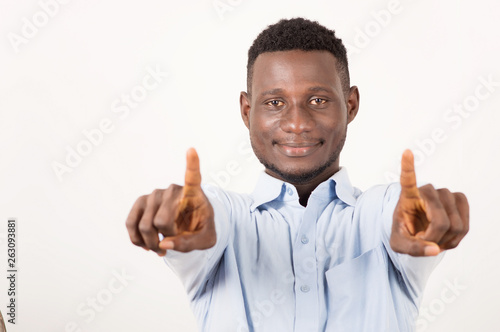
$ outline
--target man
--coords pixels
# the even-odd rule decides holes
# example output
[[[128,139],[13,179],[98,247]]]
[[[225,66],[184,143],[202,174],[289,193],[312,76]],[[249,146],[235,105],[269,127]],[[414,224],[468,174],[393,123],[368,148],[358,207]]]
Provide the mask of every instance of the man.
[[[249,131],[253,150],[265,169],[251,195],[231,193],[212,186],[202,186],[198,158],[194,149],[188,150],[184,187],[176,185],[139,198],[132,209],[126,223],[132,243],[158,253],[183,281],[201,331],[412,331],[425,282],[444,250],[456,247],[468,231],[468,204],[465,195],[444,189],[435,190],[430,184],[417,189],[412,153],[408,150],[403,153],[400,183],[376,186],[363,193],[351,185],[345,169],[339,166],[339,156],[346,137],[347,125],[358,115],[359,93],[357,86],[350,86],[346,49],[333,32],[315,22],[298,18],[279,22],[262,31],[249,50],[247,91],[240,94],[241,115]]]

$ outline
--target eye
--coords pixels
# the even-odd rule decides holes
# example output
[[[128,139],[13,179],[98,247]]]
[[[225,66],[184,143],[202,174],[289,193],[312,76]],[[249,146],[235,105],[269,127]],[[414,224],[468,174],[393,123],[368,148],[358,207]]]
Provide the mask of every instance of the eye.
[[[276,107],[280,107],[284,105],[284,103],[282,101],[278,100],[272,100],[266,103],[266,104],[270,106]]]
[[[315,105],[321,105],[327,102],[327,100],[322,98],[315,98],[311,100],[311,103]]]

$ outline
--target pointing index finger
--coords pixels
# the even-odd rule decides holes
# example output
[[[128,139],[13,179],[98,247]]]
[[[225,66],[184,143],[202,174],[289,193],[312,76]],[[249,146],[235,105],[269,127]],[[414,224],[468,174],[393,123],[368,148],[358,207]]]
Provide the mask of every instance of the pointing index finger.
[[[198,154],[194,148],[190,148],[187,152],[186,157],[186,164],[185,183],[183,193],[184,193],[184,197],[189,196],[193,196],[197,190],[201,190],[201,177]]]
[[[407,198],[420,198],[419,191],[416,184],[416,177],[414,165],[414,157],[412,151],[408,149],[403,152],[401,163],[401,174],[400,178],[401,190],[401,196]]]

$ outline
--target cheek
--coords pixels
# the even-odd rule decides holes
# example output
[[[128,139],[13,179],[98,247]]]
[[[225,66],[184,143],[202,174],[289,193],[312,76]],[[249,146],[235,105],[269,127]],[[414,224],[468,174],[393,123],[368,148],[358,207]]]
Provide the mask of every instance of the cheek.
[[[341,121],[341,123],[337,123],[329,125],[323,127],[323,134],[326,139],[331,143],[335,143],[342,139],[344,135],[346,132],[347,125],[345,121]]]
[[[263,143],[269,141],[269,144],[272,140],[273,134],[275,131],[278,122],[276,119],[266,118],[262,116],[260,117],[254,117],[256,116],[250,118],[250,134],[253,140],[256,142],[258,141]]]
[[[268,132],[264,128],[260,128],[256,126],[252,127],[251,128],[250,133],[250,137],[255,149],[257,149],[260,151],[264,151],[270,148],[270,142],[272,142],[272,139]]]

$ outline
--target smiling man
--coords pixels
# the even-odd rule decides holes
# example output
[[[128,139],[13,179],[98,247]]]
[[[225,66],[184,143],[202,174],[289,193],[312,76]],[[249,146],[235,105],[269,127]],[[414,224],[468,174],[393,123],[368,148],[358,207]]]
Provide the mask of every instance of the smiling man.
[[[347,125],[357,114],[359,99],[357,87],[344,89],[339,73],[343,69],[330,51],[306,51],[298,49],[283,51],[265,52],[259,55],[253,66],[253,74],[248,74],[254,80],[248,84],[248,93],[242,92],[240,99],[242,117],[249,130],[253,150],[270,175],[293,184],[298,192],[301,204],[305,206],[311,191],[320,183],[324,181],[339,170],[339,156],[346,138]],[[250,60],[255,51],[250,49]],[[343,72],[344,80],[348,80]]]
[[[356,117],[359,105],[359,92],[357,86],[350,86],[346,50],[334,32],[314,22],[296,17],[270,26],[257,37],[249,51],[247,91],[240,94],[241,116],[248,129],[254,152],[265,168],[252,194],[239,194],[202,184],[198,157],[194,149],[188,150],[185,186],[174,185],[138,198],[127,219],[126,223],[132,243],[162,255],[184,284],[201,331],[413,331],[425,282],[445,250],[456,247],[469,229],[469,208],[465,195],[444,189],[434,189],[431,184],[417,188],[412,152],[403,152],[400,183],[375,186],[364,193],[351,185],[345,168],[339,166],[339,156],[345,142],[348,124]]]

